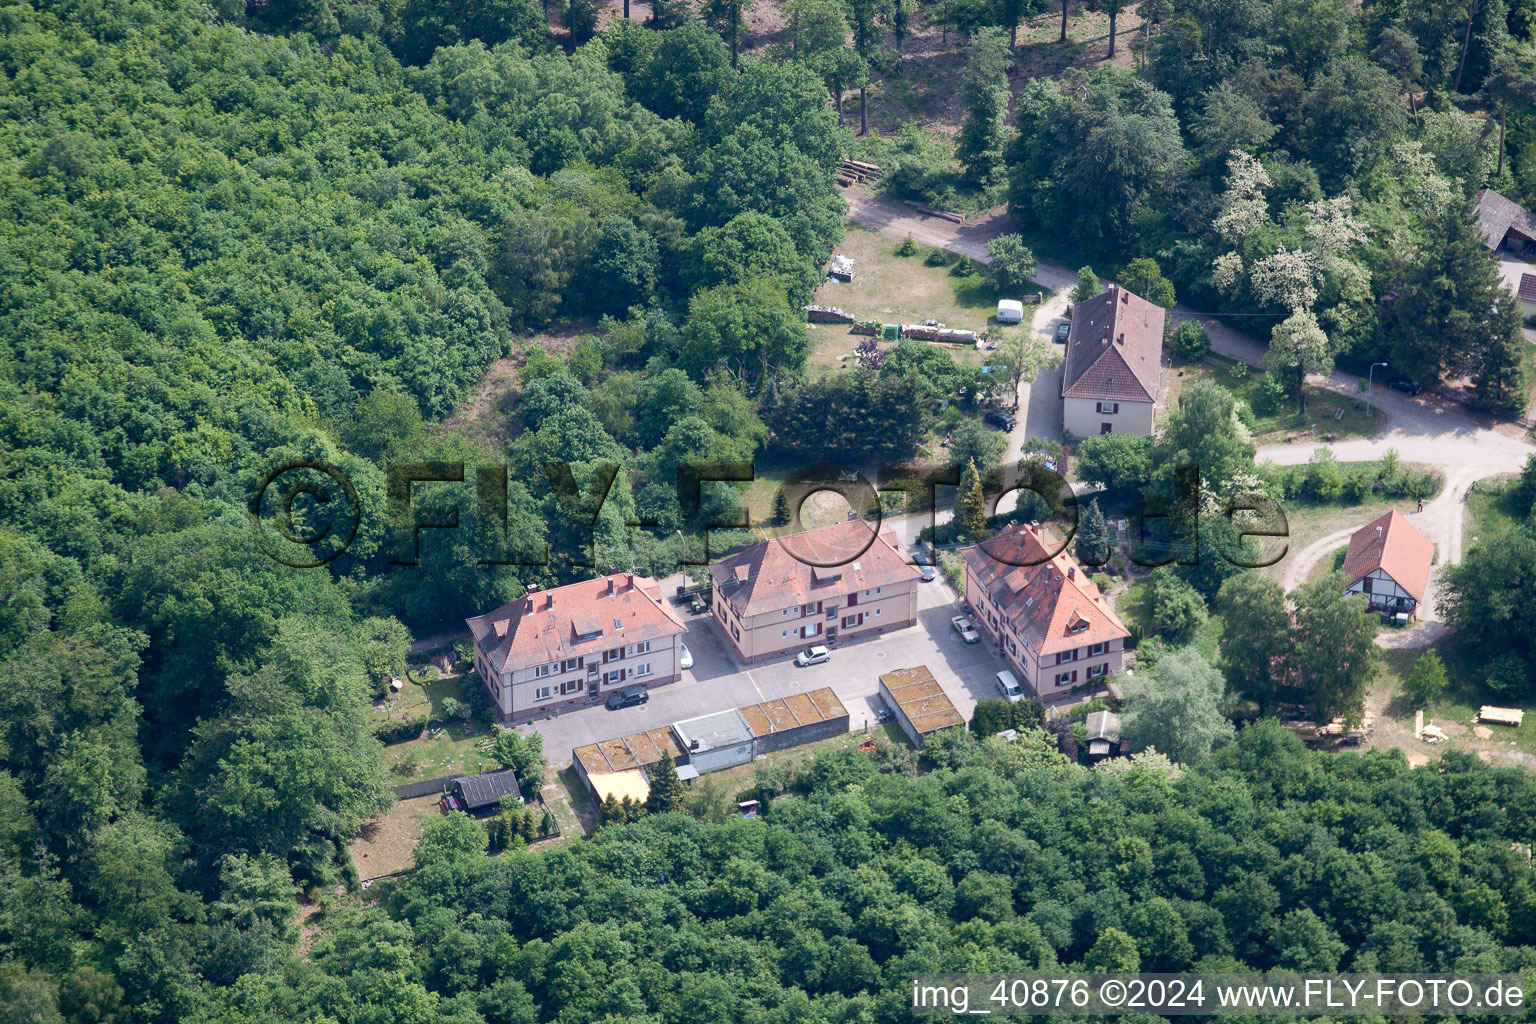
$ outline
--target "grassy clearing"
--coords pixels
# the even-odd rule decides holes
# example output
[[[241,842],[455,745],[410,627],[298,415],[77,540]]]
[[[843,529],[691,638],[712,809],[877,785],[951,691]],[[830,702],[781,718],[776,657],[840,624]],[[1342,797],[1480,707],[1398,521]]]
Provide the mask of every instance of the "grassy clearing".
[[[364,826],[360,834],[348,844],[350,853],[361,878],[365,880],[401,872],[414,867],[413,854],[427,820],[439,814],[437,796],[430,795],[409,800],[399,801],[390,811]]]
[[[1450,683],[1445,693],[1425,708],[1425,722],[1432,721],[1446,730],[1451,738],[1441,748],[1487,751],[1490,756],[1508,756],[1512,751],[1523,756],[1517,759],[1529,764],[1527,757],[1536,757],[1536,720],[1529,716],[1519,728],[1488,724],[1489,739],[1478,739],[1473,732],[1478,709],[1485,704],[1510,706],[1511,699],[1488,690],[1483,684],[1480,670],[1469,651],[1452,637],[1447,637],[1436,649],[1444,662]],[[1402,695],[1402,684],[1422,652],[1418,650],[1398,649],[1383,651],[1373,691],[1392,695],[1385,712],[1411,740],[1414,706]]]
[[[861,319],[912,323],[934,318],[952,327],[981,331],[989,327],[999,296],[990,281],[976,273],[954,274],[954,259],[942,267],[925,264],[926,248],[909,258],[896,255],[897,242],[872,231],[850,224],[839,252],[856,260],[856,278],[847,284],[827,280],[814,296],[813,303],[841,307]],[[843,324],[810,324],[811,366],[825,371],[853,365],[853,352],[864,337],[851,334]],[[947,346],[957,360],[973,365],[981,365],[982,355],[969,347]],[[1031,291],[1040,291],[1049,299],[1050,290],[1032,286]]]
[[[1250,366],[1242,376],[1234,376],[1232,370],[1237,361],[1213,354],[1197,365],[1177,361],[1169,374],[1166,403],[1168,409],[1176,408],[1179,394],[1198,380],[1212,380],[1226,388],[1253,410],[1255,417],[1253,432],[1255,443],[1263,445],[1309,441],[1319,443],[1373,435],[1386,427],[1386,418],[1379,415],[1366,417],[1364,402],[1311,386],[1305,386],[1307,410],[1304,418],[1298,415],[1294,403],[1289,401],[1273,412],[1260,415],[1258,396],[1264,373]]]
[[[1342,568],[1348,549],[1348,545],[1342,545],[1331,553],[1328,557],[1321,559],[1308,574],[1305,582],[1310,582],[1323,577]]]
[[[419,683],[420,672],[413,672],[406,678],[404,690],[381,709],[375,709],[371,715],[377,720],[419,716],[427,704],[431,706],[432,727],[418,739],[387,745],[384,750],[385,761],[392,769],[403,760],[413,760],[417,763],[411,771],[392,771],[392,784],[397,785],[411,780],[457,774],[474,774],[500,767],[486,752],[494,730],[478,720],[443,722],[443,700],[451,698],[463,706],[466,702],[463,675],[446,675]]]
[[[1520,520],[1518,511],[1512,507],[1501,484],[1513,477],[1506,476],[1478,483],[1478,488],[1466,496],[1466,511],[1463,540],[1464,548],[1475,542],[1481,543],[1492,542],[1519,526]]]
[[[1287,554],[1273,565],[1259,570],[1277,581],[1283,577],[1287,558],[1293,557],[1323,537],[1347,529],[1359,527],[1394,509],[1403,513],[1414,512],[1418,506],[1415,498],[1393,498],[1367,501],[1353,505],[1305,505],[1290,503],[1284,509],[1289,533],[1287,537],[1261,541],[1261,551],[1269,558],[1283,548]],[[1428,467],[1410,465],[1404,467],[1413,472],[1424,472]],[[1353,463],[1343,463],[1346,472]],[[1326,557],[1321,564],[1330,564]]]

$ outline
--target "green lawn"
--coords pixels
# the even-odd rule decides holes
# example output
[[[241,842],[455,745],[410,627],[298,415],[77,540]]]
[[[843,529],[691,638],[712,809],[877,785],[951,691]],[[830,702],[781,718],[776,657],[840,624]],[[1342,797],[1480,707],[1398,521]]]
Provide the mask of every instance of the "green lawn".
[[[417,767],[410,773],[392,773],[393,784],[454,774],[473,774],[500,767],[481,747],[487,747],[494,731],[479,720],[443,722],[442,713],[443,700],[451,698],[463,705],[466,700],[462,676],[445,676],[421,682],[424,674],[414,670],[407,676],[404,688],[387,706],[385,711],[372,711],[373,719],[404,718],[420,715],[425,705],[431,705],[432,729],[424,732],[419,739],[387,745],[384,749],[385,761],[392,767],[403,759],[416,759]]]
[[[910,323],[936,319],[954,328],[985,331],[995,312],[998,295],[990,280],[978,274],[953,274],[954,256],[943,267],[925,264],[926,246],[911,258],[895,255],[899,242],[850,223],[838,251],[856,260],[856,279],[850,283],[824,282],[812,300],[816,304],[840,307],[859,318],[891,323]],[[853,351],[865,337],[851,334],[842,324],[814,324],[809,327],[811,342],[810,366],[824,371],[853,365]],[[983,357],[974,348],[949,347],[957,360],[980,366]],[[1028,291],[1051,295],[1051,290],[1032,285]]]
[[[1484,543],[1493,541],[1519,525],[1519,515],[1507,498],[1502,484],[1513,478],[1507,476],[1479,482],[1478,488],[1467,496],[1463,543],[1465,547],[1475,542]]]
[[[1176,408],[1179,394],[1196,381],[1208,378],[1225,387],[1254,412],[1254,442],[1261,445],[1311,440],[1321,442],[1372,435],[1386,428],[1386,418],[1378,414],[1367,418],[1362,399],[1355,399],[1306,385],[1306,417],[1299,416],[1294,401],[1287,401],[1279,408],[1261,415],[1257,398],[1264,373],[1250,366],[1242,376],[1234,376],[1231,369],[1239,363],[1212,353],[1200,364],[1190,364],[1176,359],[1168,380],[1167,409]]]

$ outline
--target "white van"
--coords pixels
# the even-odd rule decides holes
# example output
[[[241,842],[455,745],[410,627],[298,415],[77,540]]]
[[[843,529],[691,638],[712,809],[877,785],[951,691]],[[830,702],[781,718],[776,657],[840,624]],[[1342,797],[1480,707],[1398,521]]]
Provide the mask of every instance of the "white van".
[[[1011,671],[1003,670],[996,674],[996,681],[1005,698],[1011,702],[1015,703],[1023,699],[1025,695],[1017,679]]]

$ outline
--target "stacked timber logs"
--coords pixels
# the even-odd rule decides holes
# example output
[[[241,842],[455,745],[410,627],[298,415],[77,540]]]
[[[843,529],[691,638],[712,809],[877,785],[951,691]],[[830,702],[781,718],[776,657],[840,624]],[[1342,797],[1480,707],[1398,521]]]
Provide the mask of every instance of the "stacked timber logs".
[[[880,174],[880,168],[876,165],[845,158],[838,171],[838,184],[843,187],[848,187],[854,184],[877,179]]]

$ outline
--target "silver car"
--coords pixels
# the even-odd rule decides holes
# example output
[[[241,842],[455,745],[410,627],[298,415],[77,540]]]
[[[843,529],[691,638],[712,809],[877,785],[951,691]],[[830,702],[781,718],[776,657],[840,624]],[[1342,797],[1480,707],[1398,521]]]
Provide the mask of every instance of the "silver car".
[[[796,656],[795,663],[801,667],[806,667],[830,661],[830,651],[826,646],[817,645],[801,652]]]

